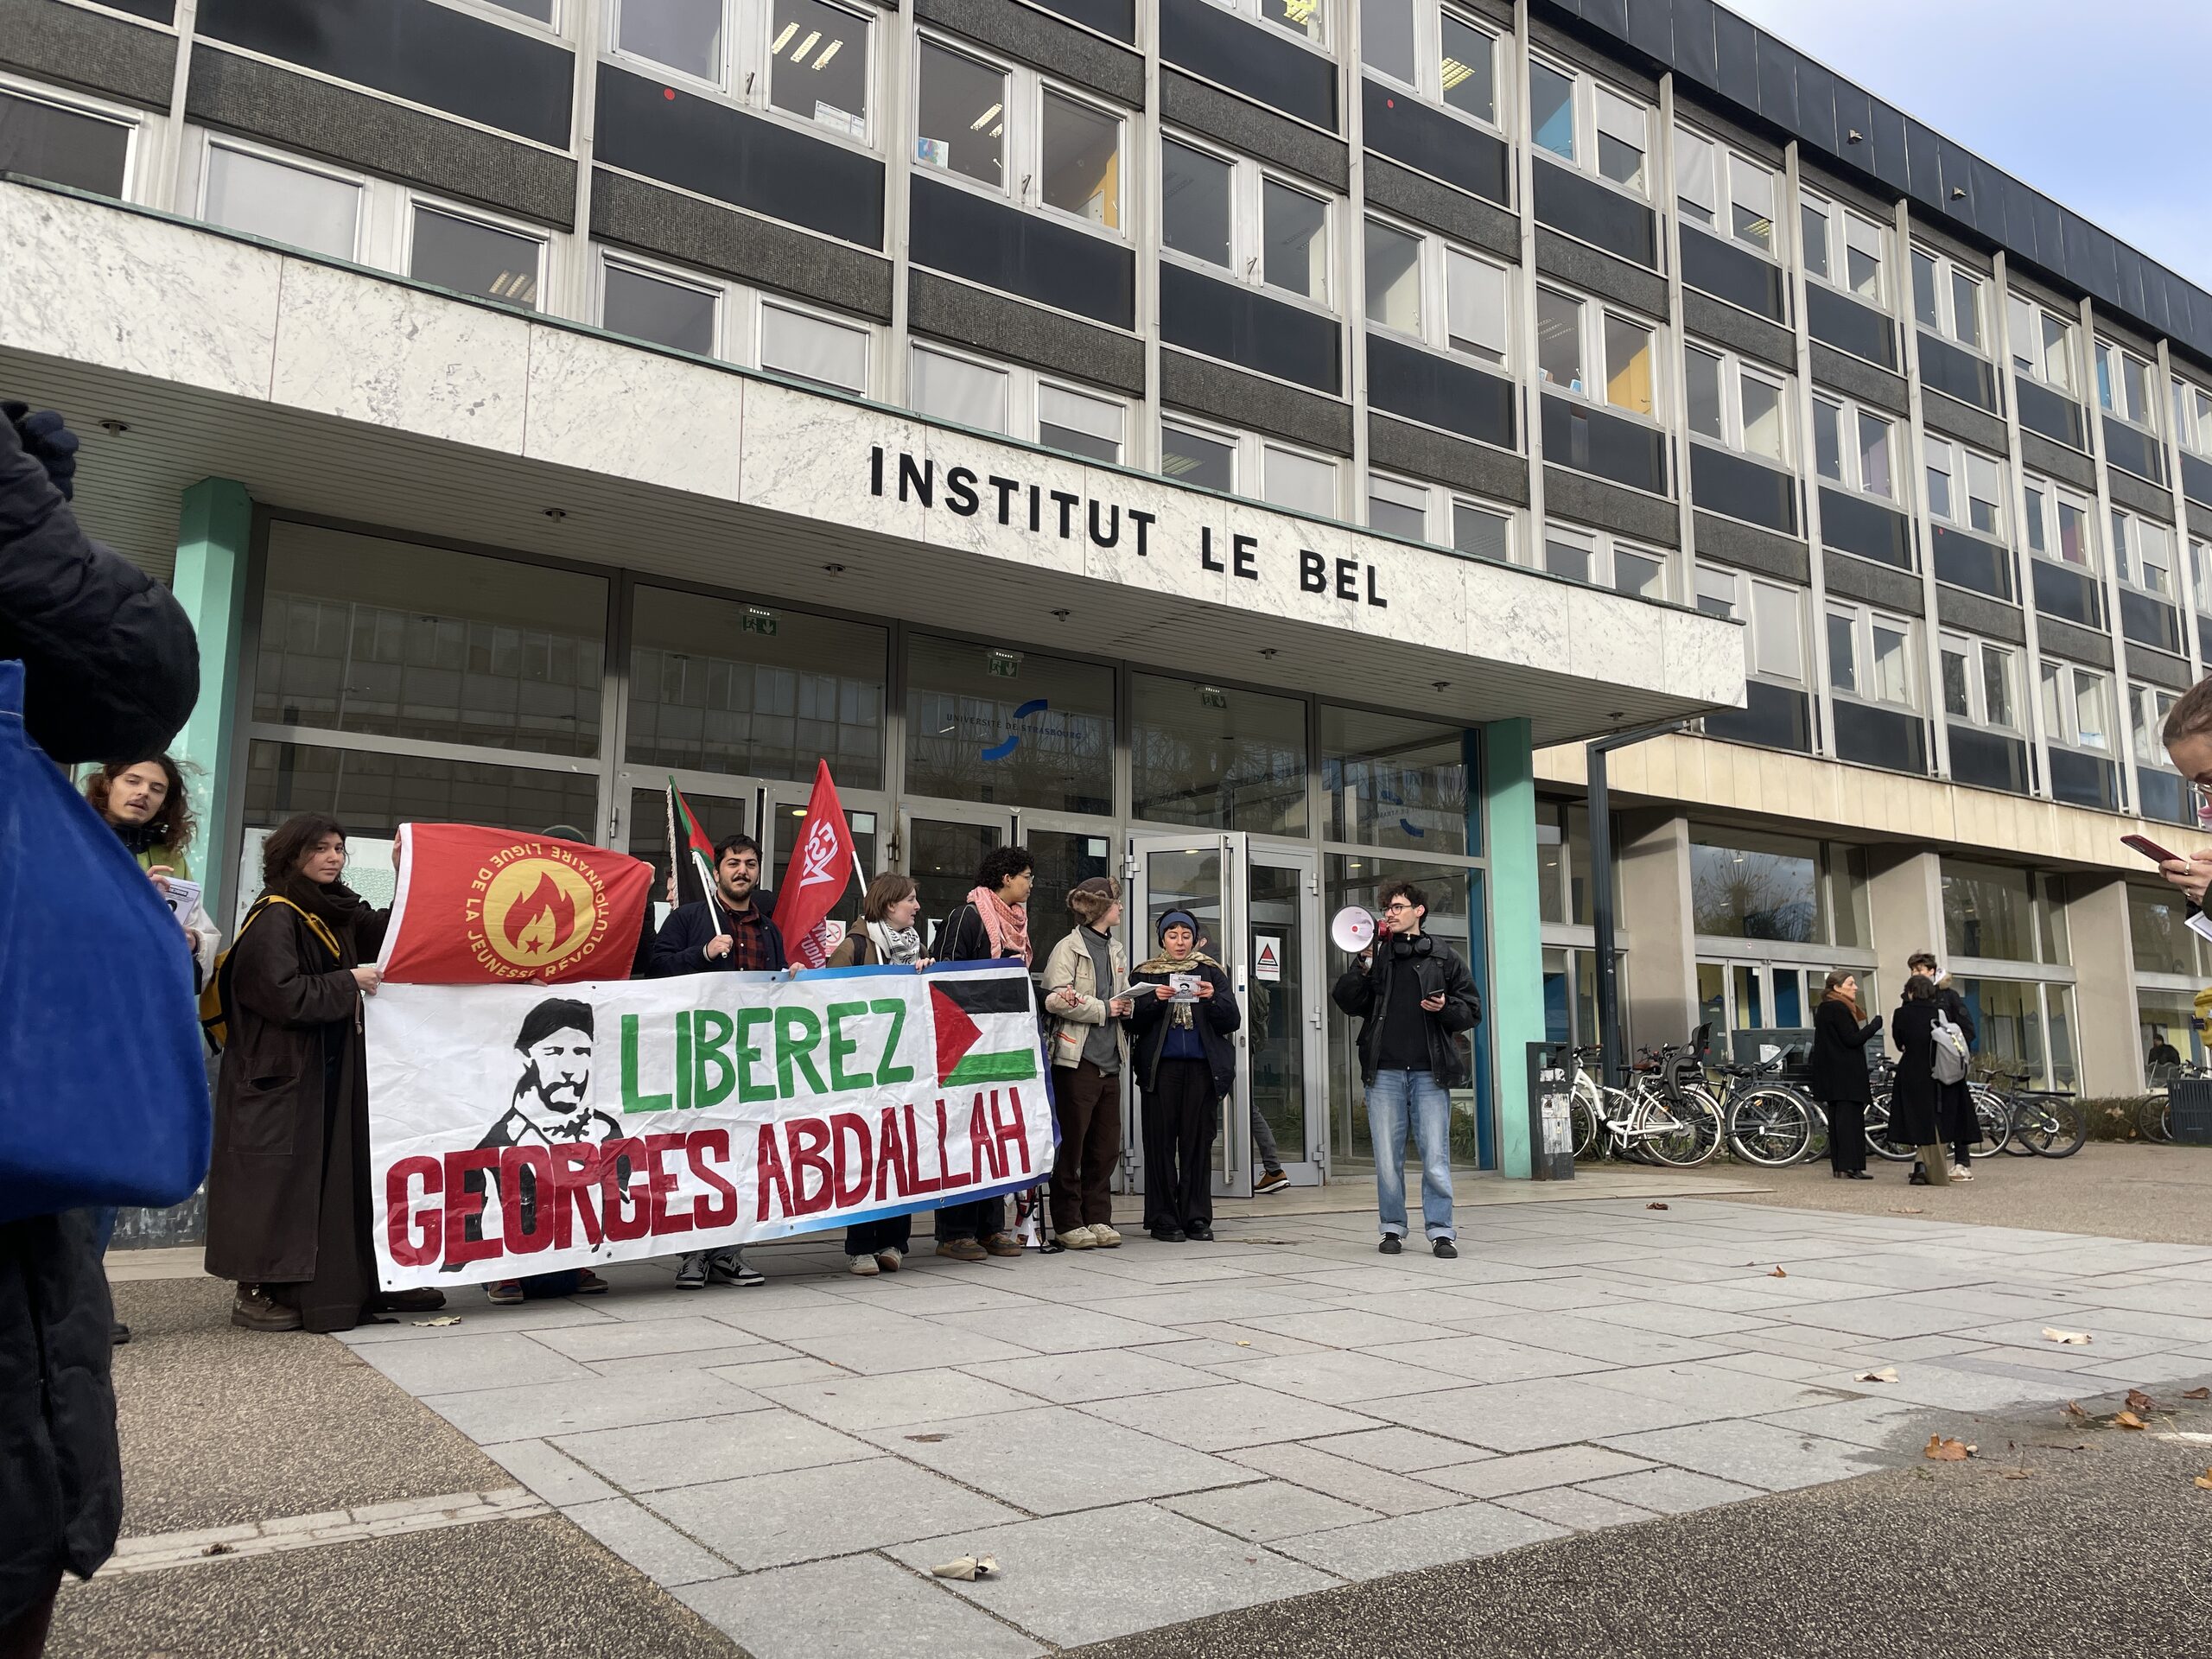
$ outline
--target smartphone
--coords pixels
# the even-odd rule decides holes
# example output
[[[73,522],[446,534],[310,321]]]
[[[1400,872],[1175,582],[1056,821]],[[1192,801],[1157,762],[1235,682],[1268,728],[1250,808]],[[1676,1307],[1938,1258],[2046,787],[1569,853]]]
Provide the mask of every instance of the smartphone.
[[[2121,843],[2154,862],[2184,861],[2179,855],[2168,850],[2142,835],[2132,834],[2121,837]]]

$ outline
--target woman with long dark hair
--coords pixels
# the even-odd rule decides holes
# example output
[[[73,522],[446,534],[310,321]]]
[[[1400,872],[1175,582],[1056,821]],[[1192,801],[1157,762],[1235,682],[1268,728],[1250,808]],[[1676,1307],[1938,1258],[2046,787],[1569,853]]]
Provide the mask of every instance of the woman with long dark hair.
[[[1880,1019],[1866,1020],[1859,1001],[1859,981],[1852,970],[1838,969],[1827,974],[1823,997],[1815,1015],[1815,1035],[1808,1062],[1809,1083],[1827,1116],[1832,1176],[1840,1179],[1867,1179],[1865,1114],[1871,1099],[1871,1084],[1865,1048],[1883,1029]]]
[[[1921,1163],[1910,1178],[1911,1185],[1947,1185],[1951,1179],[1943,1140],[1939,1087],[1934,1071],[1938,1003],[1936,982],[1927,976],[1916,974],[1906,982],[1902,1002],[1891,1019],[1891,1037],[1897,1052],[1892,1095],[1890,1139],[1919,1147]]]
[[[378,969],[367,963],[380,944],[385,919],[343,882],[346,832],[333,817],[309,812],[286,820],[263,846],[264,887],[224,964],[229,1038],[216,1096],[213,1152],[208,1182],[207,1272],[238,1283],[231,1322],[253,1331],[342,1331],[356,1325],[375,1294],[362,1001],[379,987]]]

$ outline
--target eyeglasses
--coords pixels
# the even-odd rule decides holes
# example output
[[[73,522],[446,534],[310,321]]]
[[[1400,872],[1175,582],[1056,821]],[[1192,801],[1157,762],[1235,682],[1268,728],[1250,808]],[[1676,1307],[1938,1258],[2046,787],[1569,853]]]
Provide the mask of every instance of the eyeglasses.
[[[1384,913],[1411,912],[1415,907],[1410,904],[1401,900],[1393,902],[1384,906]]]

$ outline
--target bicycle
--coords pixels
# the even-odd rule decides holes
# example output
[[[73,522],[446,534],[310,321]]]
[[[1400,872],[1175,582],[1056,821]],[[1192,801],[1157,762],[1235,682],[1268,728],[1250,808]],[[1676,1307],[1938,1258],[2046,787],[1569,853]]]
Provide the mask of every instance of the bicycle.
[[[1975,1111],[1979,1138],[1969,1149],[1971,1158],[1980,1160],[2010,1148],[2012,1128],[2012,1107],[2007,1097],[1979,1081],[1967,1084]],[[1877,1078],[1877,1088],[1867,1114],[1867,1137],[1871,1152],[1892,1162],[1912,1162],[1919,1157],[1919,1147],[1893,1140],[1889,1132],[1894,1084],[1894,1062],[1885,1064]]]
[[[1826,1141],[1826,1117],[1817,1103],[1799,1090],[1778,1080],[1761,1082],[1761,1078],[1776,1078],[1783,1065],[1779,1059],[1764,1063],[1714,1067],[1728,1082],[1718,1102],[1723,1115],[1726,1141],[1732,1155],[1740,1161],[1777,1169],[1810,1158],[1816,1142]]]
[[[1702,1088],[1655,1077],[1681,1050],[1663,1051],[1667,1059],[1640,1064],[1629,1089],[1602,1087],[1586,1065],[1602,1052],[1592,1046],[1571,1052],[1575,1069],[1569,1104],[1572,1145],[1575,1159],[1621,1157],[1656,1162],[1673,1167],[1690,1167],[1712,1157],[1720,1143],[1721,1121],[1718,1105]]]
[[[2173,1065],[2163,1065],[2152,1068],[2149,1090],[2135,1103],[2136,1128],[2144,1141],[2167,1145],[2172,1141],[2171,1085],[2174,1081],[2207,1077],[2208,1069],[2190,1060]]]
[[[2007,1151],[2016,1143],[2025,1145],[2026,1154],[2055,1159],[2071,1157],[2085,1143],[2088,1128],[2087,1110],[2071,1091],[2024,1087],[2031,1074],[1998,1071],[1991,1074],[2015,1085],[2007,1096],[2000,1096],[2006,1109]]]

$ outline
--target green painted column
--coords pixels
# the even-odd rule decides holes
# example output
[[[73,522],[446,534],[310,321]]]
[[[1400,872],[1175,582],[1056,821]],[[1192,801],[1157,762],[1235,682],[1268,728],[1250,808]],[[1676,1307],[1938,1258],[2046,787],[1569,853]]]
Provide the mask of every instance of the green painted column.
[[[1546,1038],[1531,723],[1521,719],[1491,723],[1485,728],[1486,763],[1484,772],[1487,813],[1492,963],[1491,1007],[1486,1011],[1496,1066],[1500,1169],[1507,1176],[1525,1179],[1531,1173],[1526,1045]]]
[[[184,492],[171,588],[194,625],[200,650],[200,687],[194,711],[170,747],[185,771],[200,825],[191,855],[194,873],[206,886],[205,907],[226,932],[234,897],[232,849],[234,827],[229,804],[234,766],[252,504],[244,486],[231,480],[206,478]]]

